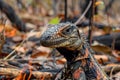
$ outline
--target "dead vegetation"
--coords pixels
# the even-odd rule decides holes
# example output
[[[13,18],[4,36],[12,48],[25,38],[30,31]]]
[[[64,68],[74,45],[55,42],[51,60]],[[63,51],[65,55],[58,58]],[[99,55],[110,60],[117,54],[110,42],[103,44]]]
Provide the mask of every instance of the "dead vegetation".
[[[54,49],[47,48],[40,45],[40,43],[39,39],[42,33],[47,28],[46,25],[48,25],[51,20],[52,22],[50,23],[56,24],[60,20],[61,22],[65,21],[64,0],[15,0],[17,1],[11,0],[4,0],[6,1],[1,0],[0,2],[0,80],[8,80],[6,79],[13,80],[32,80],[30,79],[47,80],[52,79],[55,75],[58,72],[62,69],[66,61],[64,57],[59,54],[59,52]],[[119,15],[120,9],[119,0],[116,0],[111,3],[112,5],[110,8],[106,9],[106,8],[111,0],[108,1],[104,0],[99,0],[99,1],[95,3],[98,8],[98,13],[92,15],[93,22],[92,23],[92,29],[90,37],[91,37],[91,45],[93,49],[96,53],[94,56],[102,66],[102,67],[111,79],[118,80],[120,79],[120,47],[120,17],[120,13]],[[79,16],[83,15],[82,10],[83,6],[84,8],[85,1],[81,0],[70,0],[67,4],[67,21],[74,22],[78,20]],[[78,24],[79,30],[84,32],[85,34],[89,36],[89,23],[91,19],[88,18],[84,15]],[[4,3],[3,6],[1,4]],[[8,12],[12,10],[12,12]],[[58,19],[55,18],[58,17]],[[7,8],[10,7],[12,8]]]

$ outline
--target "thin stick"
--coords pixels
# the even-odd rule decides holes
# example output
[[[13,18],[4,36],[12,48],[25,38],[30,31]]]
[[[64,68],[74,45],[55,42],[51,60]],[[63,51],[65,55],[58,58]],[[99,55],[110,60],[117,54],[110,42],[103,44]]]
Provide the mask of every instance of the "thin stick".
[[[26,40],[25,38],[20,44],[20,45],[13,50],[9,55],[4,58],[4,60],[9,59],[14,55],[16,54],[14,54],[17,49],[19,49]]]
[[[65,5],[64,8],[65,12],[64,15],[65,23],[67,20],[67,0],[64,0]]]
[[[89,23],[89,32],[88,37],[90,45],[91,45],[92,33],[93,23],[94,19],[93,21],[94,12],[95,6],[94,8],[95,0],[90,0],[92,1],[91,14],[90,19],[89,17],[90,22]]]
[[[15,77],[16,77],[21,73],[22,69],[8,68],[1,68],[0,66],[0,75],[4,74],[9,75]],[[44,80],[52,80],[49,78],[51,78],[55,75],[50,72],[44,72],[36,71],[32,71],[32,76],[34,76],[34,77],[38,79],[36,80],[42,80],[40,79],[44,76],[46,79]],[[33,77],[31,77],[31,78],[32,78]]]
[[[28,37],[24,39],[19,45],[19,46],[14,49],[9,55],[4,58],[4,60],[10,59],[13,55],[16,55],[14,54],[16,50],[20,48],[24,43],[24,42],[28,40],[29,36],[26,36]],[[31,30],[29,33],[33,32],[35,30]]]
[[[79,17],[79,19],[73,24],[77,25],[79,22],[80,24],[80,22],[83,18],[89,9],[92,3],[92,1],[90,1],[87,7],[83,13],[81,17]]]

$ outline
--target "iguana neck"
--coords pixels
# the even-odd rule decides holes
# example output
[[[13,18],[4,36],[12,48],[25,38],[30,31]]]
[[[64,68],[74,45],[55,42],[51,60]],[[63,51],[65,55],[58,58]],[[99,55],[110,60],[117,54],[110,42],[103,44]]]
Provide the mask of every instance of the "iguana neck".
[[[56,48],[60,53],[61,54],[66,58],[67,62],[73,62],[78,55],[79,53],[80,52],[76,50],[76,51],[65,49],[67,48]]]

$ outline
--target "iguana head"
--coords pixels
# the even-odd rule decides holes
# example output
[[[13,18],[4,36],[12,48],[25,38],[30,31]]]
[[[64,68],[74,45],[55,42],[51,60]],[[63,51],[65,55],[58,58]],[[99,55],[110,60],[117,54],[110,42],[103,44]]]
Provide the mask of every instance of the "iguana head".
[[[42,35],[40,39],[40,41],[43,46],[50,47],[54,48],[63,47],[67,48],[72,49],[76,48],[80,46],[82,42],[82,39],[78,29],[76,25],[71,23],[67,23],[69,22],[65,23],[61,23],[54,25],[49,25],[52,26],[47,28],[47,29]]]

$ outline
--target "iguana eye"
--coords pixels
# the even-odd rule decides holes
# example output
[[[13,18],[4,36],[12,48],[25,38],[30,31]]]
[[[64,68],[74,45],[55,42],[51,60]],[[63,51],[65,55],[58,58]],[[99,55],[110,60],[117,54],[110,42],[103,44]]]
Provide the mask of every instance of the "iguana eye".
[[[68,33],[72,31],[71,28],[67,28],[69,29],[66,29],[67,34]]]
[[[62,32],[64,35],[69,34],[73,31],[71,27],[64,29]]]

